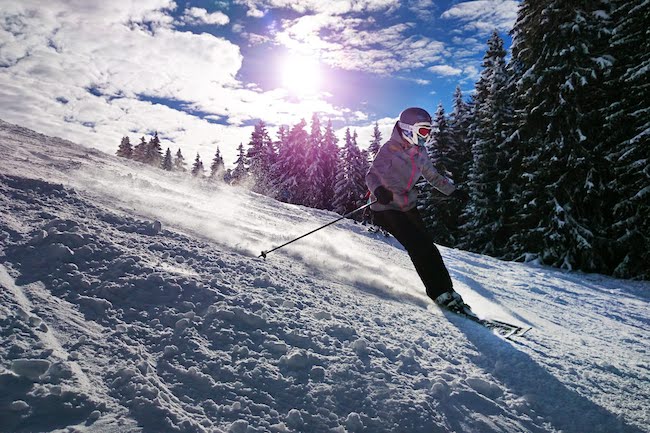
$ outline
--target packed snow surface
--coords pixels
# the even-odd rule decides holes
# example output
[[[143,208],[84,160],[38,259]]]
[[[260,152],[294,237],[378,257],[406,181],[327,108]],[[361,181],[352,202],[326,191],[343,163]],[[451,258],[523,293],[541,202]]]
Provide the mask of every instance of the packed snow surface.
[[[0,428],[0,432],[354,432],[650,432],[650,284],[508,262],[441,247],[457,289],[478,314],[533,327],[524,337],[506,340],[479,325],[432,307],[403,249],[392,239],[369,231],[363,226],[345,220],[270,254],[265,261],[257,255],[338,217],[332,213],[284,204],[239,188],[191,180],[187,175],[169,174],[0,121]]]

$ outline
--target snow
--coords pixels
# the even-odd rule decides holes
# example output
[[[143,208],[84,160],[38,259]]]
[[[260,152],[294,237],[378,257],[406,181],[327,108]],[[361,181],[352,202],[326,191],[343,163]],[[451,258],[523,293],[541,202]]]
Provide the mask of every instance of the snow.
[[[478,314],[534,327],[525,337],[507,341],[478,325],[432,307],[404,251],[395,241],[346,220],[259,259],[260,253],[337,218],[335,214],[281,203],[240,189],[194,182],[181,176],[172,177],[97,151],[0,122],[0,324],[0,431],[164,432],[650,432],[650,284],[508,262],[441,247],[457,289]]]
[[[12,361],[11,365],[11,369],[16,375],[28,378],[29,379],[37,379],[41,376],[46,373],[49,368],[51,364],[49,361],[41,359],[17,359]]]
[[[593,12],[593,16],[599,19],[604,20],[609,20],[610,18],[610,16],[608,12],[604,10],[597,10]]]

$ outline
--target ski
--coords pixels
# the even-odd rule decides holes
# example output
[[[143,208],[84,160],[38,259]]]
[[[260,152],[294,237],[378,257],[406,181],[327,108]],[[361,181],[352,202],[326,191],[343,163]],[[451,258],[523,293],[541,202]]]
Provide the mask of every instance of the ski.
[[[466,318],[491,330],[505,339],[511,340],[512,338],[524,336],[533,327],[526,327],[494,319],[484,318],[480,318],[472,312],[452,310],[450,309],[444,309],[460,316]]]

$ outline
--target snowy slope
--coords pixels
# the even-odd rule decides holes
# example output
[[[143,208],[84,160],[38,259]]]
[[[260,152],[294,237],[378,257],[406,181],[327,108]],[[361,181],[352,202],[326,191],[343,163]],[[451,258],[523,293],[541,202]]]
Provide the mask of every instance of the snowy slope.
[[[346,220],[260,259],[259,253],[336,218],[336,214],[283,204],[236,188],[201,184],[180,176],[172,177],[79,145],[41,135],[0,121],[0,348],[0,432],[65,431],[128,432],[650,432],[650,284],[504,262],[456,250],[441,249],[458,289],[479,314],[533,326],[527,337],[508,342],[480,326],[431,307],[404,251],[391,239],[370,232]]]

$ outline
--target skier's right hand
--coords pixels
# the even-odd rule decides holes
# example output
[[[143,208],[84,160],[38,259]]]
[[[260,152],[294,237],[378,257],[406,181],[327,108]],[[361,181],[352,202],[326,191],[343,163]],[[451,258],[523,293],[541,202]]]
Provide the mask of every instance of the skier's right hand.
[[[388,204],[392,201],[393,197],[393,193],[381,184],[380,186],[376,188],[374,192],[374,196],[376,197],[378,202],[383,205],[387,205]]]

